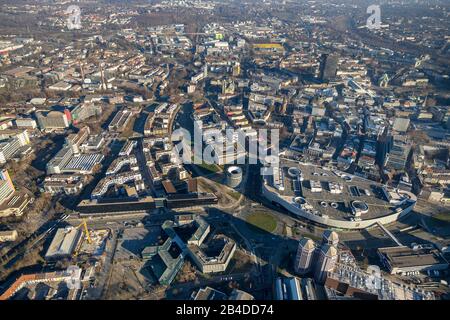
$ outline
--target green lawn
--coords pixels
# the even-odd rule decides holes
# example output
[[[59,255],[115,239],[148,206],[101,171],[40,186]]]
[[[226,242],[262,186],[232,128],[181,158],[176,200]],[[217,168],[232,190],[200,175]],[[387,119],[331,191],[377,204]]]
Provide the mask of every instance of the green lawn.
[[[435,218],[442,221],[449,222],[450,222],[450,212],[440,212],[435,214],[434,213],[433,218]]]
[[[275,218],[270,214],[262,212],[251,213],[247,218],[247,222],[253,226],[258,230],[257,228],[261,229],[270,233],[274,231],[277,225],[277,222]]]
[[[220,171],[220,168],[215,164],[201,163],[203,164],[199,164],[200,167],[207,170],[215,173]]]
[[[209,171],[209,173],[217,173],[223,171],[223,170],[221,167],[214,163],[210,164],[203,162],[200,164],[195,164],[194,160],[194,156],[192,156],[192,163],[196,165],[203,171]]]
[[[239,192],[233,191],[228,193],[231,197],[237,201],[241,197],[241,193]]]

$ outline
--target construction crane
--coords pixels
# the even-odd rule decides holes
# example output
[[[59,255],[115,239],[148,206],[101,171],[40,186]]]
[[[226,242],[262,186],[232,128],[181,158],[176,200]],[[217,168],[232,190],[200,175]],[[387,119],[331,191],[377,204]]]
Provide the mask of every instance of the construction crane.
[[[92,242],[87,225],[87,223],[85,219],[83,219],[81,223],[76,227],[77,229],[81,227],[83,227],[83,230],[85,234],[87,240],[90,245]]]
[[[84,218],[81,223],[75,228],[78,229],[81,227],[83,227],[83,232],[85,235],[87,241],[90,245],[92,242],[92,240],[90,236],[88,227],[87,226],[87,222]],[[78,247],[75,251],[73,255],[76,257],[78,254],[81,248],[82,243],[81,241]]]

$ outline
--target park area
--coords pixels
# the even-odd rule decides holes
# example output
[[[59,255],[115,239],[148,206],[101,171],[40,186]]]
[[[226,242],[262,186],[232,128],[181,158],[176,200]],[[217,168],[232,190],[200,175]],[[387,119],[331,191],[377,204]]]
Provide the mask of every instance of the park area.
[[[250,224],[254,227],[259,231],[263,230],[267,232],[271,233],[275,230],[277,226],[277,222],[275,218],[271,214],[264,212],[256,212],[249,215],[246,220]]]
[[[445,212],[440,212],[433,215],[434,218],[445,222],[449,222],[450,224],[450,210]]]

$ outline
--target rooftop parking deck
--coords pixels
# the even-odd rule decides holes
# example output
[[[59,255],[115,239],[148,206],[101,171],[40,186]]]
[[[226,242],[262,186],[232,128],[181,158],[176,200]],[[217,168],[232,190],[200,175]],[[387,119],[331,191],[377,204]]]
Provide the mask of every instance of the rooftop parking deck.
[[[409,206],[411,203],[405,200],[409,198],[414,200],[414,195],[393,190],[388,190],[381,184],[356,176],[345,173],[338,170],[300,163],[288,160],[282,160],[280,164],[280,175],[277,183],[273,184],[274,180],[271,176],[266,178],[267,186],[270,191],[274,191],[284,200],[293,204],[302,203],[303,209],[307,209],[313,214],[321,216],[327,216],[331,219],[348,221],[354,219],[359,220],[370,220],[390,215]]]

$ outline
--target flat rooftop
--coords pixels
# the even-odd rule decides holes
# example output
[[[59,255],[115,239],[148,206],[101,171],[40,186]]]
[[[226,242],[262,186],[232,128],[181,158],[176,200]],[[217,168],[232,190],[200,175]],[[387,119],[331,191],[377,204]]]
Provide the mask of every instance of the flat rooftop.
[[[45,255],[45,258],[50,258],[63,256],[67,256],[71,255],[79,241],[80,240],[81,232],[78,228],[59,228],[56,233]]]
[[[422,249],[414,250],[408,247],[390,247],[388,248],[380,248],[379,252],[385,256],[393,268],[401,268],[421,266],[427,266],[439,264],[449,264],[437,250]]]
[[[353,204],[356,200],[355,206],[361,211],[360,219],[365,220],[374,219],[393,214],[399,205],[389,201],[383,191],[383,185],[366,179],[337,170],[305,164],[301,164],[295,161],[285,160],[280,160],[280,174],[278,183],[283,185],[283,189],[273,187],[277,184],[276,178],[269,177],[268,179],[271,190],[276,192],[286,200],[291,201],[298,196],[304,198],[311,207],[311,210],[316,212],[321,215],[326,215],[335,220],[348,220],[355,216],[352,210]],[[293,176],[290,172],[295,171],[290,168],[296,168],[300,170],[302,179],[298,179],[295,175]],[[397,200],[401,200],[401,196],[393,192],[392,199]]]

